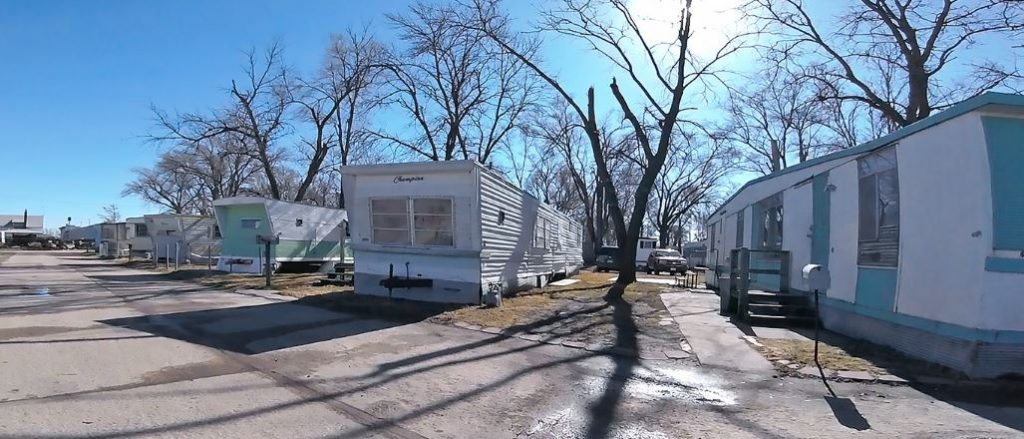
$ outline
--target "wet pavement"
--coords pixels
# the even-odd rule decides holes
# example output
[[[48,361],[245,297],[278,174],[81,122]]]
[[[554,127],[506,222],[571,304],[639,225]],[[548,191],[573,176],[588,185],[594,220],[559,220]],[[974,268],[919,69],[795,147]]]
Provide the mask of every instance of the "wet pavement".
[[[836,391],[849,395],[872,429],[861,433],[845,427],[822,397],[823,391],[813,380],[782,379],[674,361],[618,356],[428,323],[399,323],[306,306],[273,294],[224,292],[188,283],[164,281],[150,273],[123,269],[73,252],[24,252],[0,264],[0,378],[0,437],[195,437],[604,438],[891,436],[895,435],[1019,437],[1015,419],[1024,419],[1021,410],[942,402],[912,388],[839,384]],[[618,308],[616,346],[636,345],[629,331],[630,309]]]

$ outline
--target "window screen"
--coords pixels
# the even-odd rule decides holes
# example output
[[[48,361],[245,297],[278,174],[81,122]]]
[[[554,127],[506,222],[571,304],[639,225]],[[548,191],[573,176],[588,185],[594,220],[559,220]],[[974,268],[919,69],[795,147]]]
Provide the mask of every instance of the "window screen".
[[[149,236],[147,226],[144,224],[136,224],[135,233],[137,237],[142,237]]]
[[[535,226],[534,235],[534,240],[533,247],[538,248],[547,248],[547,222],[543,217],[538,216]]]
[[[371,212],[372,242],[378,244],[430,246],[454,246],[453,204],[451,199],[443,198],[389,198],[371,200]]]
[[[737,214],[737,224],[736,239],[735,248],[742,248],[744,243],[744,211],[742,208]]]
[[[899,191],[896,150],[891,147],[858,160],[859,185],[858,189],[859,209],[858,228],[859,232],[858,247],[858,264],[862,265],[896,267],[898,262],[899,222]]]
[[[783,240],[783,215],[782,194],[778,193],[759,202],[760,213],[759,223],[762,233],[762,240],[760,243],[762,249],[779,250],[782,248]]]
[[[452,200],[440,198],[413,199],[414,229],[415,245],[446,246],[453,246],[453,211]]]
[[[242,229],[258,229],[260,225],[260,219],[243,219],[239,222]]]
[[[717,225],[716,223],[712,223],[709,229],[709,234],[708,238],[709,246],[710,251],[714,252],[717,248],[716,243],[716,235]]]
[[[403,198],[371,200],[371,214],[372,242],[378,244],[390,244],[407,245],[411,243],[410,237],[408,200]]]

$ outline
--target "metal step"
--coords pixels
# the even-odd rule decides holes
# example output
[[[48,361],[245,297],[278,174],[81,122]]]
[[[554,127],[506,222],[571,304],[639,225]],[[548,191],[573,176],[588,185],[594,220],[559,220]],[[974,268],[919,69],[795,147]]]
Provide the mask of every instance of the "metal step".
[[[794,304],[762,303],[749,303],[748,308],[749,314],[760,315],[782,316],[809,317],[814,315],[813,308],[804,305]]]
[[[787,316],[771,315],[749,314],[747,321],[749,324],[757,326],[788,327],[796,326],[805,327],[813,327],[816,319],[812,316]]]
[[[805,305],[809,304],[809,298],[806,296],[798,294],[787,294],[770,292],[756,291],[751,291],[747,293],[748,303],[752,304],[756,303],[777,304],[782,304]]]

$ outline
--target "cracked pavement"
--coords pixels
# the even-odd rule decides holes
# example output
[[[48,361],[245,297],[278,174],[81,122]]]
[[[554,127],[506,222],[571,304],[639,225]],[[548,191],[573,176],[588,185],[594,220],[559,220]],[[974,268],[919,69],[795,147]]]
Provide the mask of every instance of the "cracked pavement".
[[[991,407],[976,403],[943,401],[909,387],[837,383],[836,391],[851,398],[872,429],[860,433],[843,426],[822,397],[824,390],[813,380],[750,375],[683,362],[616,356],[429,323],[399,323],[307,306],[270,293],[236,293],[162,279],[148,272],[130,270],[74,252],[19,252],[0,266],[0,437],[258,437],[539,438],[820,437],[916,435],[922,437],[1020,437],[1024,413],[1017,405]],[[615,343],[629,346],[628,321],[624,320]],[[628,320],[628,308],[618,318]]]

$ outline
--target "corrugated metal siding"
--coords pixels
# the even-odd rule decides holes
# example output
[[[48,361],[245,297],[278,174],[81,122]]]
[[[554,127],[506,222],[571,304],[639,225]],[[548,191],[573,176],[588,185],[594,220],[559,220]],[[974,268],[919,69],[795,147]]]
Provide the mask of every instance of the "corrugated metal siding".
[[[582,228],[576,221],[527,195],[498,176],[486,170],[480,170],[480,214],[482,243],[481,262],[481,276],[484,289],[490,283],[501,282],[503,288],[507,291],[535,286],[537,276],[543,276],[544,283],[549,280],[549,275],[555,273],[570,273],[582,267]],[[548,229],[549,242],[546,250],[533,248],[534,228],[539,215],[552,222]],[[499,225],[499,216],[504,214],[504,223]]]
[[[930,332],[877,319],[832,307],[823,307],[822,312],[823,326],[831,330],[849,336],[892,347],[908,355],[946,366],[965,373],[974,378],[992,378],[1007,374],[1024,374],[1024,345],[1016,343],[989,343],[965,340],[944,336]]]
[[[1009,374],[1024,375],[1024,345],[1019,344],[985,343],[981,343],[977,348],[977,353],[974,367],[970,375],[978,377],[998,377]]]

